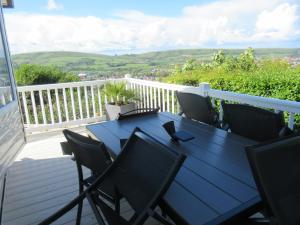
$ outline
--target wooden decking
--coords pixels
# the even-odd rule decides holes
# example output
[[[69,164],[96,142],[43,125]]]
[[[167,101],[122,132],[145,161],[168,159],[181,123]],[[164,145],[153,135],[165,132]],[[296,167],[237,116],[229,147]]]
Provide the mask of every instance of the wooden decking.
[[[63,206],[78,194],[77,172],[74,162],[67,156],[63,156],[60,147],[60,141],[65,139],[60,135],[46,138],[45,139],[27,143],[22,151],[10,169],[7,175],[2,217],[1,225],[27,225],[36,224]],[[82,225],[92,225],[97,224],[89,205],[85,202],[82,219]],[[75,224],[76,212],[77,208],[74,209],[53,224],[58,224],[71,225]],[[130,207],[124,201],[121,207],[122,216],[129,217],[132,213]],[[150,225],[159,224],[158,222],[150,220],[145,224]]]

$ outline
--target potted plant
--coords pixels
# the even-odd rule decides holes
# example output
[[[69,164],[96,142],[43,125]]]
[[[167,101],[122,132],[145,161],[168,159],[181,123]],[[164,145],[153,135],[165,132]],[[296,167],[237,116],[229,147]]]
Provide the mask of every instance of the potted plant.
[[[108,98],[111,101],[106,104],[105,105],[107,116],[109,120],[113,120],[117,118],[120,112],[122,114],[133,110],[136,108],[136,104],[132,101],[134,100],[138,100],[134,91],[132,90],[127,90],[126,87],[126,83],[122,82],[115,83],[111,82],[105,85],[102,89],[104,93]]]

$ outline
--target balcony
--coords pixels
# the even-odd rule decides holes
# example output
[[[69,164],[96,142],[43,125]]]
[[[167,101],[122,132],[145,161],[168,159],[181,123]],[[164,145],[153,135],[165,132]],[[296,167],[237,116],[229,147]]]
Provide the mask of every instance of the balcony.
[[[7,176],[2,218],[2,224],[6,225],[23,224],[35,224],[54,212],[77,195],[77,177],[75,165],[68,156],[63,156],[59,144],[64,139],[61,134],[61,128],[72,128],[81,133],[86,134],[85,124],[106,121],[104,106],[110,99],[102,92],[101,87],[108,82],[127,82],[127,88],[135,91],[140,100],[135,103],[140,107],[159,107],[161,111],[167,111],[175,114],[179,112],[179,107],[174,91],[184,91],[206,96],[210,96],[215,107],[219,107],[219,101],[224,100],[252,105],[259,107],[285,112],[288,117],[288,125],[292,130],[295,125],[295,115],[300,114],[300,103],[291,101],[260,97],[211,89],[209,84],[203,83],[197,87],[169,84],[126,77],[122,79],[93,81],[19,87],[18,91],[25,129],[29,141],[10,169]],[[82,224],[97,224],[89,206],[85,203],[84,207]],[[57,224],[75,224],[76,208],[60,219]],[[132,211],[129,206],[124,203],[121,209],[122,213],[130,215]],[[4,90],[0,96],[2,102],[10,98]],[[222,108],[218,108],[221,121],[223,116]],[[150,220],[146,224],[158,224]]]

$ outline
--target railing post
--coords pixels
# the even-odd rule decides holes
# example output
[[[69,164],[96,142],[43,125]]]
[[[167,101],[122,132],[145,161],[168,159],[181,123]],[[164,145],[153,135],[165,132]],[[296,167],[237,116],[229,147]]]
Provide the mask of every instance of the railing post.
[[[124,77],[126,81],[126,87],[127,91],[129,89],[131,89],[130,84],[128,80],[128,79],[132,77],[131,74],[125,74]]]
[[[210,89],[210,84],[205,82],[203,82],[199,84],[199,88],[200,92],[203,96],[209,96],[209,92],[211,88]]]

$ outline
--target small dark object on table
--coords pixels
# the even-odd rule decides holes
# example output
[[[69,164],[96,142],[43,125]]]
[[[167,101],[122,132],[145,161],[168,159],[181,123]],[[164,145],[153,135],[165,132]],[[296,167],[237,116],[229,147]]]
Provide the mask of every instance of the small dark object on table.
[[[194,136],[193,136],[187,132],[183,131],[184,130],[178,131],[176,132],[175,128],[174,121],[170,121],[164,124],[163,125],[164,129],[165,129],[172,139],[172,140],[177,141],[179,140],[183,142],[186,142],[190,140],[194,139]]]

